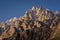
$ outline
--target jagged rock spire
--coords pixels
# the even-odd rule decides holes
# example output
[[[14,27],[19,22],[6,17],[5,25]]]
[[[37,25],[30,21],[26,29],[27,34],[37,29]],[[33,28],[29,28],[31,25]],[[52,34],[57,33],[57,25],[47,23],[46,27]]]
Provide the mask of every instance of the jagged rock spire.
[[[35,7],[33,5],[32,10],[35,10]]]

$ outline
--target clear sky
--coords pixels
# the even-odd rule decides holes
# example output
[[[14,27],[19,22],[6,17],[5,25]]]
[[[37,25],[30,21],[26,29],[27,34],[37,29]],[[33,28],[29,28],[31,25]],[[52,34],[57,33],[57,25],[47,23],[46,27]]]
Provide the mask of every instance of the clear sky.
[[[38,6],[37,7],[47,8],[51,10],[52,11],[56,11],[56,10],[60,11],[60,0],[0,0],[0,22],[5,21],[13,17],[19,17],[23,15],[24,15],[25,11],[30,8],[32,8],[32,6],[36,6],[34,7]]]

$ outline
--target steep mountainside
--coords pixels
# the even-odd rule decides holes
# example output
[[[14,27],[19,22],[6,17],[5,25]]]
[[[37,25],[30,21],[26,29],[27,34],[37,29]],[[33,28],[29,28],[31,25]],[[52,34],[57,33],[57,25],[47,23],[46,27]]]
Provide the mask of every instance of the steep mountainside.
[[[25,13],[25,15],[20,17],[21,18],[15,18],[17,17],[12,18],[9,20],[8,20],[5,22],[0,23],[0,40],[60,40],[59,36],[60,37],[59,33],[60,35],[60,13],[58,12],[54,12],[56,13],[51,12],[49,9],[45,9],[37,7],[32,7],[32,9],[27,10]]]

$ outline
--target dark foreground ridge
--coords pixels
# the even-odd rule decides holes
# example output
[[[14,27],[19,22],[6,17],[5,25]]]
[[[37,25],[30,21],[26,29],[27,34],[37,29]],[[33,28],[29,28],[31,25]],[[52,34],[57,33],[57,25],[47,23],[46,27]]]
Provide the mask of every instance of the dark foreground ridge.
[[[58,12],[56,12],[54,13],[47,9],[43,10],[45,9],[37,7],[32,7],[32,9],[27,10],[25,13],[25,15],[20,17],[21,18],[15,18],[17,17],[12,18],[9,20],[5,22],[0,23],[0,40],[60,40],[60,13]]]

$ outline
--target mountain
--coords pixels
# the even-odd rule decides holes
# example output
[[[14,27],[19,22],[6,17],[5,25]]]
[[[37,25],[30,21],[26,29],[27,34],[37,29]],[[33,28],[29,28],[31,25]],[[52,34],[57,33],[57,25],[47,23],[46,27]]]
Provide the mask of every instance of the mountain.
[[[48,9],[38,8],[40,7],[34,7],[34,6],[30,9],[29,9],[26,11],[24,16],[20,16],[20,18],[16,18],[16,17],[10,19],[5,22],[0,23],[0,40],[60,40],[59,36],[60,37],[59,33],[60,35],[60,12],[56,11],[57,12],[52,12]]]

